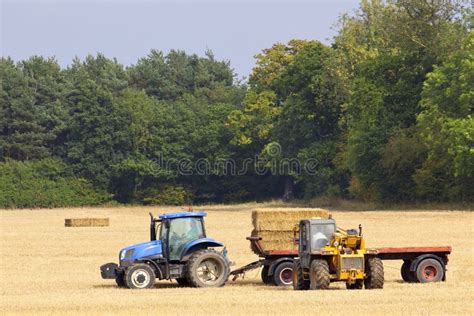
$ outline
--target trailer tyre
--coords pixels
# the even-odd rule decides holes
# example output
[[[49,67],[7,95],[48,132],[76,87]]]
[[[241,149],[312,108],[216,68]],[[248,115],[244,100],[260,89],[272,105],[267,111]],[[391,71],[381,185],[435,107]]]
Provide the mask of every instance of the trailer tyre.
[[[329,268],[328,264],[326,260],[316,259],[311,262],[310,271],[310,286],[311,290],[324,289],[328,289],[330,285],[330,277]]]
[[[366,289],[382,289],[384,284],[384,272],[382,260],[376,257],[372,257],[367,260],[366,264],[364,284]]]
[[[155,273],[153,269],[147,264],[139,263],[141,264],[135,264],[131,266],[126,270],[124,278],[126,286],[131,289],[138,289],[153,288],[155,281]]]
[[[296,290],[309,290],[310,288],[310,281],[304,279],[303,272],[300,261],[295,259],[293,269],[293,289]]]
[[[273,284],[273,279],[272,277],[268,275],[269,271],[269,267],[268,265],[264,265],[261,271],[261,277],[264,284]]]
[[[273,276],[273,282],[278,286],[292,286],[293,280],[293,272],[294,274],[293,266],[293,262],[286,261],[281,263],[275,268]]]
[[[421,283],[438,282],[442,280],[444,276],[444,270],[440,262],[435,259],[429,258],[421,261],[418,265],[416,270],[416,274],[417,280]]]
[[[414,272],[410,271],[410,267],[412,262],[408,260],[404,261],[401,267],[401,273],[402,279],[406,282],[416,282],[417,280],[415,275]]]
[[[230,270],[227,259],[220,253],[212,249],[206,249],[200,250],[192,254],[185,266],[185,275],[191,286],[196,287],[219,287],[224,286],[229,276]]]

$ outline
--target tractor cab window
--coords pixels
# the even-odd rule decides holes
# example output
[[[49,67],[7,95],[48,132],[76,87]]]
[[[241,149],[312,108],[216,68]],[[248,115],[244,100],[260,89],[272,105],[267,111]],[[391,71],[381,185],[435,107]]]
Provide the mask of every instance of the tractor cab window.
[[[201,218],[195,217],[187,217],[183,218],[176,218],[171,220],[170,224],[169,233],[170,260],[178,260],[181,252],[186,244],[191,241],[205,237],[204,233],[203,224]]]
[[[333,223],[324,223],[319,224],[312,224],[311,227],[311,248],[312,250],[316,250],[320,249],[324,247],[328,244],[336,230],[335,224]]]

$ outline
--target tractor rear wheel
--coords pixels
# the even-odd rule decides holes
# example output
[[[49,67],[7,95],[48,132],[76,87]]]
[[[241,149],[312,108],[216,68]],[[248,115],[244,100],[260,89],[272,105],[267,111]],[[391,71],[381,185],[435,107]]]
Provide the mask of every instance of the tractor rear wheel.
[[[272,277],[268,275],[269,271],[269,267],[268,265],[264,265],[261,271],[261,277],[264,284],[273,284],[273,279]]]
[[[350,290],[357,289],[362,289],[364,284],[364,280],[360,279],[355,280],[355,283],[352,284],[346,283],[346,288]]]
[[[404,261],[401,267],[401,273],[402,279],[406,282],[416,282],[417,280],[415,275],[414,272],[410,271],[411,261],[405,260],[407,261]]]
[[[293,266],[293,262],[289,262],[288,261],[280,263],[276,268],[275,268],[273,276],[274,283],[278,286],[291,286],[293,282],[293,272],[294,274]]]
[[[310,288],[310,281],[304,279],[303,272],[300,261],[295,259],[293,269],[293,289],[296,290],[309,290]]]
[[[366,263],[364,284],[366,289],[382,289],[384,284],[384,272],[382,260],[375,257],[373,257],[368,259]]]
[[[124,278],[126,286],[131,289],[138,289],[153,288],[155,281],[155,273],[152,267],[151,268],[148,264],[139,264],[135,264],[131,266],[126,270]]]
[[[229,276],[230,271],[227,259],[220,253],[212,249],[203,249],[195,252],[189,259],[185,266],[185,275],[191,286],[196,287],[219,287],[225,284]]]
[[[328,289],[330,285],[330,277],[329,268],[328,264],[326,260],[316,259],[311,262],[310,271],[310,286],[311,290],[322,289]]]
[[[444,270],[440,262],[435,259],[429,258],[421,261],[418,265],[416,270],[416,274],[417,280],[421,283],[438,282],[442,280],[444,276]]]

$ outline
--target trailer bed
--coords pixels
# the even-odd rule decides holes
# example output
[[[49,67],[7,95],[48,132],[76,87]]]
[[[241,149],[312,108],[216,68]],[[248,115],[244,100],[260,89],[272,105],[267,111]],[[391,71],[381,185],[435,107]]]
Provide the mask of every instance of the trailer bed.
[[[442,258],[446,257],[451,253],[452,249],[450,246],[440,246],[436,247],[396,247],[376,248],[376,256],[383,260],[410,260],[422,255],[429,254],[437,255]]]

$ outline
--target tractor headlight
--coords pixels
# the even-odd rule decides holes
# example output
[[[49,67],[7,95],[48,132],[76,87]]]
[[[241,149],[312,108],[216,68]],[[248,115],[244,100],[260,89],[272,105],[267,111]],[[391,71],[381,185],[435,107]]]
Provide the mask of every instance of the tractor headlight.
[[[120,260],[123,260],[124,259],[126,254],[126,250],[125,249],[120,252],[120,257],[119,255]]]

